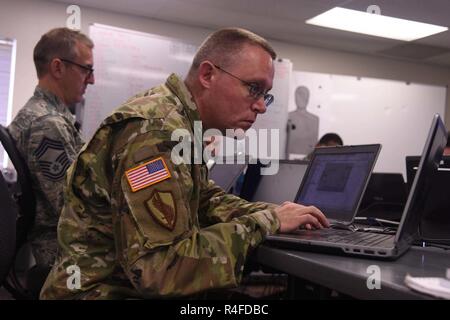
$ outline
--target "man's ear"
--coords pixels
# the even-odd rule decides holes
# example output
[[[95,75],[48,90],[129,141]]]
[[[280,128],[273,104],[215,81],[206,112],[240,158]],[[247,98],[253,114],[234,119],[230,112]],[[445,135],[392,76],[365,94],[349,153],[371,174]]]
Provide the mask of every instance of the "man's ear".
[[[211,86],[212,81],[214,80],[215,74],[214,66],[208,61],[203,61],[200,65],[198,69],[198,76],[199,80],[203,87],[208,88],[212,87]]]
[[[66,67],[61,59],[55,58],[53,59],[52,59],[49,65],[49,72],[53,77],[57,79],[61,79],[62,78],[65,71],[66,71]]]

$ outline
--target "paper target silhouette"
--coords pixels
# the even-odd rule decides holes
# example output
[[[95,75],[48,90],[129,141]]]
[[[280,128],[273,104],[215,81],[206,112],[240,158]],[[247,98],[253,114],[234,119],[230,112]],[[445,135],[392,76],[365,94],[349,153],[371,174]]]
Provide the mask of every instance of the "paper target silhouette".
[[[298,86],[295,91],[295,100],[297,108],[295,111],[289,112],[288,126],[287,131],[288,133],[287,154],[309,154],[314,148],[318,140],[319,128],[319,117],[307,111],[307,107],[309,100],[310,93],[308,88],[305,86]]]

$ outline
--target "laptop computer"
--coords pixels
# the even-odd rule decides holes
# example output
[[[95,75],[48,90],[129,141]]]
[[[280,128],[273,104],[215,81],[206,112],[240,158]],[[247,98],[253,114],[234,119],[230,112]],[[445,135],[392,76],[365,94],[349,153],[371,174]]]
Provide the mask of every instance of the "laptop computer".
[[[364,217],[400,221],[407,197],[407,190],[405,182],[401,173],[384,173],[374,172],[371,176],[356,217]]]
[[[450,198],[448,195],[448,189],[450,185],[450,156],[444,156],[439,165],[438,171],[434,178],[428,195],[426,199],[425,207],[420,221],[419,228],[420,240],[430,245],[433,244],[437,244],[450,245]],[[408,181],[408,185],[411,185],[416,173],[420,160],[420,156],[407,156],[406,161]]]
[[[244,170],[247,164],[229,163],[214,163],[212,167],[209,172],[209,179],[213,180],[216,184],[222,188],[225,192],[229,193],[239,177]]]
[[[395,259],[404,253],[418,236],[418,225],[424,208],[425,198],[429,190],[432,180],[442,156],[447,138],[447,131],[439,115],[435,115],[424,147],[420,164],[405,206],[399,226],[395,234],[388,234],[366,230],[362,231],[354,229],[344,230],[330,228],[317,230],[299,230],[291,234],[280,234],[267,236],[266,239],[271,243],[290,248],[352,255],[384,259]],[[298,202],[312,203],[311,199],[322,207],[322,211],[329,217],[332,222],[339,218],[348,221],[352,220],[351,213],[349,207],[357,205],[353,197],[343,201],[335,201],[348,210],[340,214],[335,210],[328,211],[328,207],[332,206],[331,200],[333,197],[325,193],[340,189],[342,182],[331,181],[322,188],[318,190],[324,171],[316,173],[313,167],[318,155],[313,153],[313,158],[299,191]],[[309,186],[311,171],[316,175],[315,181],[320,182]],[[344,174],[346,170],[340,170],[339,175],[334,175],[335,180],[346,178]],[[325,179],[331,180],[325,174]],[[334,164],[334,168],[339,167]]]
[[[318,148],[315,149],[306,173],[296,195],[295,202],[305,205],[312,205],[317,207],[326,214],[330,222],[345,225],[351,224],[359,206],[364,191],[366,187],[381,147],[379,144],[374,145],[344,146]]]
[[[250,171],[244,182],[246,187],[250,187],[254,190],[252,193],[248,192],[246,193],[250,194],[249,201],[255,202],[258,201],[262,201],[276,204],[280,204],[286,201],[294,201],[298,190],[299,185],[306,171],[308,165],[308,161],[296,160],[278,160],[278,172],[273,175],[261,175],[258,169],[252,176]],[[263,161],[263,163],[267,163],[267,161]],[[253,183],[250,183],[250,178]]]

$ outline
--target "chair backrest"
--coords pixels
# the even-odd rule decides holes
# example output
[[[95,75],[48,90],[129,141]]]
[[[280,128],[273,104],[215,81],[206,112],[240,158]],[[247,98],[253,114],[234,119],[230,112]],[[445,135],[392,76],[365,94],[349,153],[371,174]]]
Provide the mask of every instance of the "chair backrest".
[[[14,261],[16,249],[16,221],[18,214],[18,209],[13,199],[2,173],[0,171],[0,204],[1,208],[0,213],[0,287],[4,282]]]
[[[6,128],[0,125],[0,140],[12,163],[17,173],[18,191],[12,192],[13,199],[17,202],[19,211],[19,216],[17,220],[16,235],[16,245],[18,249],[27,241],[27,235],[31,229],[34,223],[36,212],[36,204],[34,192],[32,188],[31,176],[27,165],[18,150],[14,141]]]

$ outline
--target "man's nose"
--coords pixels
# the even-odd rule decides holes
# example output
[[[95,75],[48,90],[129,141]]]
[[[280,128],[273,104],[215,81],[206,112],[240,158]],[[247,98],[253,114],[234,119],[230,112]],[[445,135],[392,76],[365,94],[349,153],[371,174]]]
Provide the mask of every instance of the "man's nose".
[[[258,113],[262,114],[266,112],[267,108],[265,104],[264,98],[263,96],[258,99],[252,104],[252,110]]]
[[[86,82],[88,84],[89,84],[93,85],[95,82],[95,78],[94,73],[92,73],[87,77]]]

